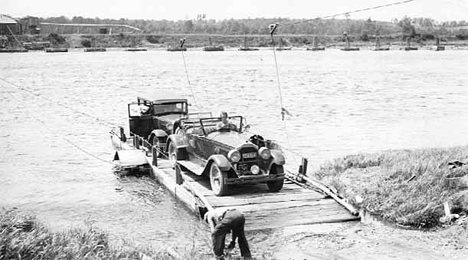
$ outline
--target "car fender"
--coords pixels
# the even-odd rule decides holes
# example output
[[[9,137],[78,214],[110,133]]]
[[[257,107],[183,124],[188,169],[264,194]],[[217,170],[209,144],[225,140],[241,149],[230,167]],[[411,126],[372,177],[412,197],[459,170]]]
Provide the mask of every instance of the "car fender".
[[[161,129],[157,129],[153,130],[150,134],[150,138],[152,136],[155,136],[159,138],[162,137],[166,137],[167,135],[167,133]]]
[[[183,137],[183,136],[173,134],[169,136],[166,143],[166,151],[169,152],[169,146],[173,143],[174,143],[178,152],[177,153],[177,160],[184,160],[188,159],[188,154],[186,150],[187,144]]]
[[[183,136],[175,134],[169,135],[168,140],[166,145],[168,150],[170,143],[174,143],[178,149],[182,148],[186,148],[188,144],[187,143],[183,137]]]
[[[285,163],[285,159],[281,151],[272,149],[271,151],[271,155],[273,158],[273,159],[270,165],[271,167],[271,164],[284,165]]]
[[[225,156],[218,154],[214,154],[216,155],[212,155],[208,158],[208,162],[206,165],[204,172],[209,172],[209,168],[211,165],[211,163],[213,163],[217,164],[221,171],[229,171],[232,167],[231,163],[228,160]]]

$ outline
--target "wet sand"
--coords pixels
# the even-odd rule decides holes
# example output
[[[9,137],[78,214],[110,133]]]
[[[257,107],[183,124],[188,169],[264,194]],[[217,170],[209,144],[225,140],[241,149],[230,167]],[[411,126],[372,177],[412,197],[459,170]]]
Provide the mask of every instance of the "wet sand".
[[[336,259],[464,259],[468,254],[468,228],[467,221],[440,230],[432,231],[411,230],[390,226],[374,221],[366,222],[352,222],[299,226],[287,228],[269,233],[265,231],[263,239],[259,234],[255,234],[254,239],[249,239],[256,259]],[[241,256],[238,252],[233,252],[233,256]]]

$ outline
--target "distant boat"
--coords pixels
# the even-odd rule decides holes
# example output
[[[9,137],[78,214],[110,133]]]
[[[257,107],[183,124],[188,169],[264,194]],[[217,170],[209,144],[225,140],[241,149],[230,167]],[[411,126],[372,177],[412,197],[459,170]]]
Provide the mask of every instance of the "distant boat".
[[[248,47],[247,42],[247,37],[245,37],[244,42],[244,46],[241,46],[239,49],[239,51],[256,51],[260,50],[258,48],[254,48]]]
[[[45,48],[49,48],[50,46],[50,42],[46,41],[42,42],[24,42],[23,45],[27,50],[45,50]]]
[[[340,50],[345,51],[359,51],[360,49],[361,48],[355,47],[351,47],[350,44],[349,37],[348,37],[346,32],[345,31],[344,35],[346,42],[346,43],[345,47]]]
[[[319,47],[318,44],[317,40],[317,36],[314,36],[313,39],[313,44],[312,46],[314,47],[309,48],[309,47],[305,50],[312,51],[321,51],[325,50],[325,47]]]
[[[224,46],[218,45],[220,46],[214,46],[212,43],[211,38],[209,38],[210,45],[209,46],[205,46],[203,49],[203,51],[224,51]]]
[[[64,52],[68,52],[68,48],[47,48],[44,50],[48,53]]]
[[[85,47],[84,52],[106,52],[106,48],[96,47],[91,47],[90,48],[86,48]]]
[[[405,38],[407,39],[407,46],[403,48],[405,51],[419,50],[418,49],[417,47],[412,47],[410,43],[410,37]]]
[[[205,46],[203,49],[203,51],[224,51],[224,46]]]
[[[177,51],[187,51],[187,48],[185,47],[168,47],[167,50],[168,51],[174,52]]]
[[[125,50],[127,51],[136,52],[143,51],[147,51],[147,49],[145,48],[129,48]]]
[[[0,49],[0,53],[13,53],[24,52],[28,52],[28,50],[26,49],[16,48],[12,48],[14,49]]]
[[[380,36],[377,36],[376,39],[376,46],[374,50],[375,51],[387,51],[391,48],[387,47],[381,47],[380,40]]]

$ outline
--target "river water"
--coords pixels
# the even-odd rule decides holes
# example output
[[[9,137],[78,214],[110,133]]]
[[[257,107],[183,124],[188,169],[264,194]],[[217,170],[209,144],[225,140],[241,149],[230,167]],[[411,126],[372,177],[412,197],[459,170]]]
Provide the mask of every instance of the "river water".
[[[296,167],[301,155],[307,157],[313,168],[330,159],[358,152],[372,152],[389,149],[406,149],[463,145],[467,144],[468,128],[468,74],[466,70],[468,51],[433,52],[429,51],[349,52],[330,50],[322,52],[292,51],[277,52],[279,87],[275,66],[275,56],[271,50],[244,53],[233,50],[222,52],[189,51],[183,54],[162,51],[132,52],[113,50],[103,53],[85,53],[73,50],[68,53],[48,53],[38,52],[0,55],[0,206],[15,207],[34,214],[53,229],[92,225],[107,231],[114,240],[155,247],[192,248],[209,254],[209,234],[205,226],[163,188],[149,178],[119,177],[109,162],[113,154],[109,136],[110,124],[127,126],[127,103],[137,100],[135,95],[164,89],[185,93],[190,99],[192,111],[212,111],[216,115],[222,110],[246,116],[252,131],[278,141],[284,146],[291,167]],[[291,113],[281,121],[281,106]]]

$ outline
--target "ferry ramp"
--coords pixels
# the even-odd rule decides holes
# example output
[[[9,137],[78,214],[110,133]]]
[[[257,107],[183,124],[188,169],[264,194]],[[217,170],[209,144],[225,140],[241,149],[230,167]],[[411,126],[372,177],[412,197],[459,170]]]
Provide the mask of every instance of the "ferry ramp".
[[[208,178],[196,175],[190,172],[181,170],[185,167],[173,168],[170,161],[162,159],[157,159],[157,166],[152,165],[152,157],[147,157],[149,162],[152,166],[154,177],[187,206],[199,214],[204,211],[221,207],[231,207],[241,210],[246,218],[245,230],[255,230],[272,229],[298,225],[339,222],[358,220],[360,218],[352,213],[329,195],[306,186],[290,178],[286,179],[282,190],[278,192],[270,192],[266,184],[264,183],[229,186],[229,193],[224,196],[215,196],[211,190]]]

